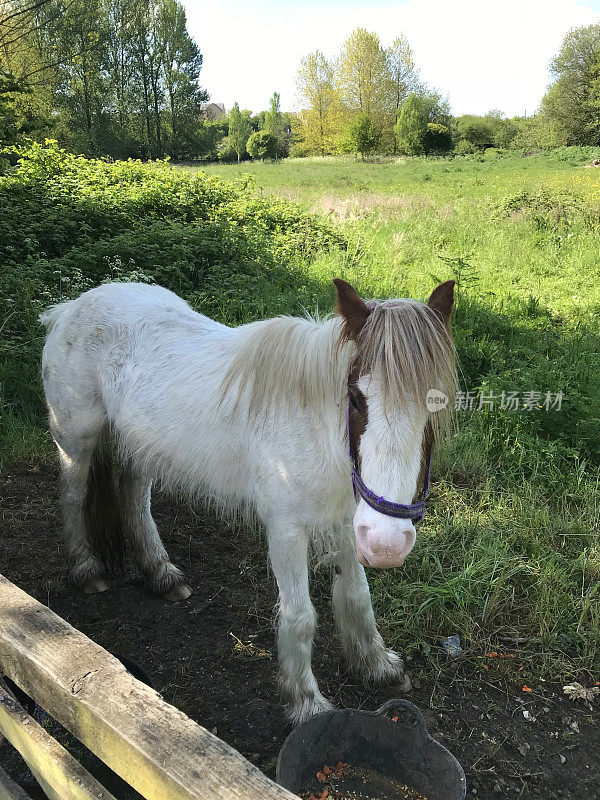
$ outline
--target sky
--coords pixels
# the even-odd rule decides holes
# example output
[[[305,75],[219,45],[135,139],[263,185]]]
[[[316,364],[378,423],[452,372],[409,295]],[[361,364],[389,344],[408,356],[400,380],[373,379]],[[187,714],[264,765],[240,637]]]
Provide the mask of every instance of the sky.
[[[483,114],[492,109],[499,109],[509,116],[534,114],[550,81],[549,62],[558,51],[568,29],[600,21],[600,0],[462,0],[416,0],[367,2],[363,0],[226,0],[182,0],[187,11],[189,31],[199,45],[205,59],[200,79],[213,101],[224,103],[228,110],[235,102],[255,113],[266,108],[274,90],[280,93],[282,111],[299,109],[295,78],[301,58],[317,48],[333,59],[346,39],[358,25],[377,33],[384,47],[403,32],[411,45],[422,79],[449,99],[454,114]]]

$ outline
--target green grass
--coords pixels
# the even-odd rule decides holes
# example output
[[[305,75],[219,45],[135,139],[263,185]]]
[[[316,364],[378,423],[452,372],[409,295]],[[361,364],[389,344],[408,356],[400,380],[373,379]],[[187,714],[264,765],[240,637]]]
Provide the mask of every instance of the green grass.
[[[331,310],[333,276],[350,279],[364,296],[426,296],[437,282],[453,276],[459,284],[454,326],[465,391],[564,391],[563,410],[458,412],[457,429],[436,455],[432,500],[414,551],[403,570],[371,574],[376,606],[388,641],[410,656],[427,651],[440,636],[459,632],[472,658],[483,658],[487,648],[519,642],[519,663],[527,663],[528,677],[564,677],[582,670],[600,671],[600,446],[600,171],[584,166],[600,153],[594,149],[567,148],[526,158],[498,153],[452,159],[399,159],[365,164],[344,158],[298,159],[270,164],[214,165],[203,170],[134,165],[106,165],[49,154],[32,156],[28,173],[0,179],[0,199],[6,209],[4,234],[0,224],[0,255],[10,267],[0,279],[0,325],[5,327],[0,350],[1,409],[0,460],[44,454],[47,441],[38,376],[41,333],[34,320],[38,309],[52,299],[73,294],[106,278],[153,279],[183,294],[196,308],[230,324],[281,313],[301,313],[302,308]],[[278,196],[300,205],[280,203]]]

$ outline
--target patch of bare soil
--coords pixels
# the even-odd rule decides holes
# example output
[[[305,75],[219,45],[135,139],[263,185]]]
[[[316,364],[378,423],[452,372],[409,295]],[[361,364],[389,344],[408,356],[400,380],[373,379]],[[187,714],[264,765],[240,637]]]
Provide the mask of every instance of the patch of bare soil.
[[[85,597],[65,583],[55,469],[21,464],[5,470],[0,477],[0,571],[98,643],[137,662],[151,677],[158,691],[169,701],[243,753],[251,761],[273,778],[277,754],[290,729],[277,693],[273,611],[277,591],[267,566],[266,549],[258,534],[226,526],[201,510],[194,512],[164,497],[155,498],[155,518],[174,563],[183,568],[195,592],[189,600],[175,606],[145,594],[133,572],[119,576],[110,592]],[[418,686],[409,697],[424,711],[430,733],[456,755],[466,771],[469,797],[485,800],[498,797],[591,800],[600,799],[600,729],[587,705],[563,696],[561,687],[548,685],[543,695],[520,693],[498,681],[465,658],[436,661],[433,668],[430,660],[410,665]],[[325,593],[315,592],[321,621],[315,645],[314,665],[322,690],[337,706],[375,709],[394,692],[368,690],[347,673],[331,625]],[[23,773],[7,743],[0,745],[0,763],[17,776]]]

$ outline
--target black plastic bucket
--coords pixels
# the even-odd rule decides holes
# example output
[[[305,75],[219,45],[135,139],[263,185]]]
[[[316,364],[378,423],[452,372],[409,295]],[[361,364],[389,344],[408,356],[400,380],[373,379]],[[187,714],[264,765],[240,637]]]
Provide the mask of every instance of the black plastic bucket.
[[[277,782],[295,794],[320,793],[323,787],[316,778],[316,773],[322,770],[324,765],[333,767],[342,761],[363,772],[368,779],[359,789],[362,797],[391,798],[394,785],[406,786],[430,800],[463,800],[466,795],[466,783],[463,769],[455,757],[444,747],[429,735],[423,716],[417,707],[408,701],[398,699],[388,701],[375,712],[350,709],[328,711],[314,716],[294,729],[287,738],[279,754],[276,777]]]

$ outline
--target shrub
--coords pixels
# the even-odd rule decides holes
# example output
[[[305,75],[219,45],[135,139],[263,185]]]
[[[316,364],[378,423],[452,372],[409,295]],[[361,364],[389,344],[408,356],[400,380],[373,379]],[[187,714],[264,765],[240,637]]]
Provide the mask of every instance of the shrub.
[[[381,140],[381,131],[373,122],[369,114],[365,112],[360,112],[352,121],[346,130],[339,148],[344,152],[349,152],[361,155],[363,161],[365,155],[372,152],[377,149]]]
[[[465,115],[457,120],[457,126],[460,139],[465,139],[474,149],[483,149],[494,146],[495,142],[494,131],[492,125],[488,119],[474,116]]]
[[[541,188],[536,190],[524,189],[515,194],[502,199],[496,206],[497,210],[501,216],[509,216],[515,214],[521,214],[529,216],[539,222],[544,219],[548,223],[552,222],[556,223],[562,220],[572,219],[577,216],[585,215],[585,210],[583,199],[572,191],[566,190],[557,191],[546,188]]]
[[[465,139],[460,139],[455,148],[456,154],[461,155],[466,155],[474,153],[475,149],[473,145]]]
[[[253,133],[249,138],[247,144],[247,151],[252,158],[264,160],[269,159],[273,159],[277,156],[278,148],[278,141],[276,136],[269,131],[263,130]]]
[[[450,130],[446,126],[436,123],[428,123],[423,143],[424,150],[426,154],[433,152],[441,153],[449,151],[452,147],[452,139]]]

